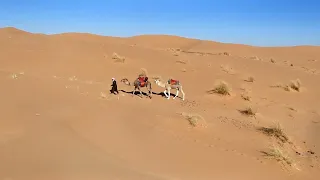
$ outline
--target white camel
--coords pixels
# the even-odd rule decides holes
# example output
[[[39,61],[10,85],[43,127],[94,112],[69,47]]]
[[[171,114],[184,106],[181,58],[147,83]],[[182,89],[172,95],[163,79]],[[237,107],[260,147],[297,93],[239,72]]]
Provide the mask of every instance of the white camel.
[[[170,100],[170,90],[172,89],[176,89],[176,95],[172,98],[175,99],[179,94],[179,92],[180,90],[183,95],[182,99],[184,102],[185,98],[185,94],[182,88],[182,86],[179,80],[175,80],[169,79],[168,81],[164,82],[161,81],[161,80],[157,78],[156,80],[155,78],[155,83],[159,86],[163,88],[165,88],[164,93],[168,100],[169,98]],[[167,93],[168,91],[168,95]]]

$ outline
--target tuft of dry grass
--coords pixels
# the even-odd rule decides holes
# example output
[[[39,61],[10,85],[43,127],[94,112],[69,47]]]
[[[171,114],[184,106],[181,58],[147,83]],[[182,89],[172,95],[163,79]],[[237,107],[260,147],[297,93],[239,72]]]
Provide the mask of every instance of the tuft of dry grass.
[[[270,87],[277,88],[282,88],[286,91],[295,91],[300,92],[301,90],[301,81],[298,79],[294,80],[292,80],[288,85],[284,85],[280,83],[275,84],[277,85],[273,85]]]
[[[254,80],[254,77],[250,76],[248,78],[243,81],[250,82],[254,82],[255,78]]]
[[[269,86],[272,88],[284,88],[284,85],[281,83],[276,83],[276,84]]]
[[[215,93],[223,95],[231,95],[231,87],[228,85],[229,84],[223,81],[221,81],[215,85],[214,89],[207,91],[207,93],[211,94]]]
[[[262,60],[260,58],[256,56],[252,56],[251,58],[250,56],[250,59],[260,61],[258,60]]]
[[[239,110],[240,113],[248,116],[254,116],[255,118],[256,113],[256,109],[255,111],[252,107],[248,106],[250,107],[246,107],[245,109],[241,110]]]
[[[222,70],[223,71],[227,73],[232,75],[235,74],[235,70],[231,67],[227,65],[221,65],[220,67]]]
[[[188,63],[184,60],[177,60],[176,63],[185,64],[186,64]]]
[[[230,56],[230,53],[226,52],[224,52],[223,55],[228,56]]]
[[[206,121],[204,119],[201,115],[197,114],[189,113],[182,112],[181,115],[188,121],[191,126],[196,127],[200,125],[204,126],[204,124],[202,124]]]
[[[247,94],[243,94],[245,93],[241,94],[241,98],[247,101],[251,101],[251,97]]]
[[[288,142],[289,140],[288,136],[285,133],[283,129],[279,123],[277,123],[277,124],[270,127],[262,127],[258,128],[258,130],[269,136],[272,136],[278,139],[283,143]]]
[[[293,161],[288,154],[288,153],[285,152],[278,146],[273,145],[273,146],[266,151],[261,151],[266,158],[273,159],[277,160],[277,161],[282,163],[284,164],[291,165],[289,166],[293,165]]]
[[[114,62],[117,62],[124,63],[126,59],[125,58],[125,57],[120,56],[116,53],[113,53],[112,58],[113,60],[114,58]]]
[[[11,78],[14,79],[18,79],[18,75],[14,73],[14,74],[11,75]]]
[[[292,80],[289,84],[288,86],[292,89],[299,92],[301,89],[301,81],[298,79],[294,80]]]
[[[71,81],[77,81],[79,79],[75,76],[70,77],[68,78],[70,82]]]

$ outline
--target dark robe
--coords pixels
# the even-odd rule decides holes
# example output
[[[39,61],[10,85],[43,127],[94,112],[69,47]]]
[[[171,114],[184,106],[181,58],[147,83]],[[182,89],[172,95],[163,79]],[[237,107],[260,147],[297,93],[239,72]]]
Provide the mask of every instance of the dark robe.
[[[111,87],[112,85],[112,87],[110,91],[112,93],[117,92],[118,95],[119,91],[118,93],[117,83],[115,79],[112,83]]]

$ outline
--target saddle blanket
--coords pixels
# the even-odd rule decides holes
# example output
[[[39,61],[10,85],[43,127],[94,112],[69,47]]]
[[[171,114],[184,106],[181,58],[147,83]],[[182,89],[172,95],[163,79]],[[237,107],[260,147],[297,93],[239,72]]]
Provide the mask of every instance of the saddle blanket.
[[[168,82],[168,84],[173,85],[179,85],[179,80],[169,79]]]
[[[146,78],[144,77],[140,77],[138,78],[140,86],[143,87],[145,86],[146,82]]]

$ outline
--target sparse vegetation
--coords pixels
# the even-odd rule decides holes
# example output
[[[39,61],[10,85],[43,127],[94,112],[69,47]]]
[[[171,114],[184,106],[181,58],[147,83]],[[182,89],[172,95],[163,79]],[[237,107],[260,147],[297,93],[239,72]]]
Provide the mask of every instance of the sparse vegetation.
[[[270,86],[270,87],[275,88],[284,88],[283,84],[281,83],[277,83],[275,84]]]
[[[282,88],[286,91],[295,91],[300,92],[301,90],[301,81],[298,79],[294,80],[292,80],[288,85],[284,85],[280,83],[278,83],[274,85],[273,85],[270,87],[277,88]]]
[[[188,63],[184,60],[178,60],[175,62],[182,64],[186,64]]]
[[[222,65],[220,66],[222,70],[223,71],[229,74],[235,74],[235,70],[227,65]]]
[[[126,59],[125,58],[125,57],[120,56],[116,53],[113,53],[112,58],[113,60],[114,58],[115,62],[117,62],[124,63]]]
[[[187,121],[188,119],[188,121],[191,126],[196,127],[200,125],[202,120],[202,124],[203,123],[204,123],[204,118],[198,114],[186,113],[184,112],[180,114],[183,116]],[[203,124],[201,125],[205,125]]]
[[[12,74],[11,77],[13,79],[18,79],[18,75],[16,74]]]
[[[252,56],[251,58],[250,56],[250,59],[255,60],[262,60],[260,58],[256,56]]]
[[[24,74],[24,72],[22,72],[18,73],[19,74],[15,73],[11,74],[11,78],[14,79],[18,79],[19,76],[23,76]]]
[[[289,155],[282,150],[279,146],[273,146],[267,151],[263,151],[261,152],[265,155],[264,156],[268,158],[277,160],[277,161],[291,166],[293,164],[293,160],[289,157]]]
[[[251,97],[247,94],[241,94],[242,99],[243,99],[247,101],[251,101]]]
[[[253,109],[253,108],[249,106],[249,107],[246,108],[242,110],[238,110],[241,111],[239,112],[245,115],[251,116],[255,116],[256,115],[256,111],[254,110]]]
[[[215,93],[223,95],[231,95],[231,88],[226,82],[222,81],[221,81],[215,85],[214,89],[207,91],[207,93],[211,94]]]
[[[289,110],[297,112],[297,109],[296,109],[292,107],[288,107]]]
[[[294,80],[293,80],[289,83],[289,87],[294,90],[299,92],[301,89],[300,90],[301,86],[301,81],[298,79]]]
[[[282,88],[286,91],[291,91],[291,90],[290,86],[287,85]]]
[[[262,127],[258,128],[258,130],[269,136],[272,136],[278,139],[283,143],[288,142],[289,140],[288,136],[286,135],[281,126],[278,122],[276,125],[269,127]]]
[[[276,63],[276,62],[272,57],[270,60],[271,63]]]
[[[250,76],[246,79],[244,80],[247,82],[254,82],[255,79],[251,76]]]
[[[73,77],[69,77],[69,81],[77,81],[78,80],[76,76],[71,76]]]

